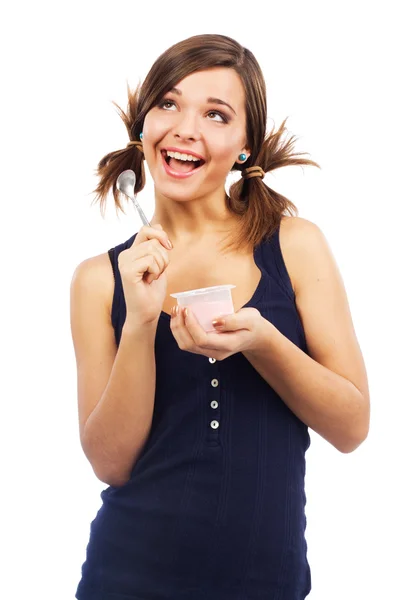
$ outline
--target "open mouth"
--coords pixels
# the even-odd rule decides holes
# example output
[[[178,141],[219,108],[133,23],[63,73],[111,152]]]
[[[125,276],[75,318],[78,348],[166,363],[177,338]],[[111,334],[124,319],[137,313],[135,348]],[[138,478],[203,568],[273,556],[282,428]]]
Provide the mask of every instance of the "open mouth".
[[[175,172],[180,173],[187,173],[192,172],[204,165],[205,161],[201,159],[197,160],[182,160],[174,158],[167,156],[167,150],[162,150],[161,152],[163,159],[168,166]]]

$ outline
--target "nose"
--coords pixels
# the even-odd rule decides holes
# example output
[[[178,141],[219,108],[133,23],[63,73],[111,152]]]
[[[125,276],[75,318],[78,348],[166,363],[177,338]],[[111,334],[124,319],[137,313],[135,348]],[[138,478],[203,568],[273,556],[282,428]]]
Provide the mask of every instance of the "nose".
[[[198,140],[200,137],[199,124],[197,119],[195,115],[191,115],[187,113],[184,115],[182,114],[181,118],[175,126],[174,137],[178,139],[194,141]]]

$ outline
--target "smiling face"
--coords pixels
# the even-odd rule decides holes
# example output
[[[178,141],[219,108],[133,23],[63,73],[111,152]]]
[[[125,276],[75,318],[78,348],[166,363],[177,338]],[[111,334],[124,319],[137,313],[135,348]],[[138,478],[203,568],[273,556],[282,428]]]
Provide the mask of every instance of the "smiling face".
[[[156,191],[166,197],[179,201],[189,200],[213,194],[219,189],[225,198],[225,178],[238,158],[238,154],[245,152],[247,157],[251,152],[246,146],[246,128],[245,95],[242,82],[238,74],[231,68],[215,68],[193,73],[182,80],[164,96],[158,106],[153,107],[146,115],[143,127],[143,148],[147,163],[155,185]],[[166,156],[168,149],[203,158],[200,162],[180,162],[175,159],[186,158],[178,154],[175,158]]]

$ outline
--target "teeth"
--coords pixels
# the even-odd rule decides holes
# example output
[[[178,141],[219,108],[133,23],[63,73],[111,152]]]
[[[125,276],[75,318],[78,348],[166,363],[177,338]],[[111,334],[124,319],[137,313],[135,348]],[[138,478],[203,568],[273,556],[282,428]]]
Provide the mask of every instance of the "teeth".
[[[194,161],[199,161],[201,160],[189,154],[182,153],[182,154],[178,152],[166,151],[167,156],[184,161],[191,161],[196,162]]]

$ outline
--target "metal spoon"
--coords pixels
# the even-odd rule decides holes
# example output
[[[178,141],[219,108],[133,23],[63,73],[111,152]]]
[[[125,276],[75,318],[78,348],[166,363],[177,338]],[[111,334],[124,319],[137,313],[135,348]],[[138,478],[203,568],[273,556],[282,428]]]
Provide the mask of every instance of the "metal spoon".
[[[131,199],[134,205],[138,212],[144,226],[145,225],[150,226],[150,224],[146,217],[135,196],[134,189],[136,181],[136,177],[134,171],[130,169],[124,171],[119,175],[116,183],[117,189]]]

